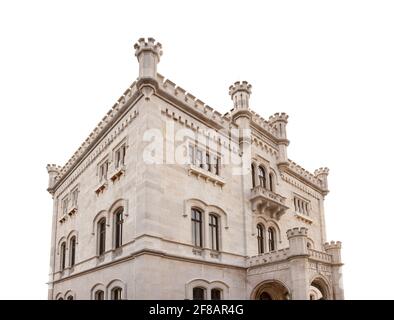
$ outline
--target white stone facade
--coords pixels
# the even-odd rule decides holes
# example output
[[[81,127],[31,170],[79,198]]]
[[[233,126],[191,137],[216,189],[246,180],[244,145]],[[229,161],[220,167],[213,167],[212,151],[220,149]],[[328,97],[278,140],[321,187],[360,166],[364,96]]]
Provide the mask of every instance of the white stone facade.
[[[192,299],[343,299],[340,242],[325,243],[324,198],[328,192],[327,182],[328,168],[322,168],[310,173],[287,158],[286,113],[276,114],[265,120],[249,108],[251,85],[238,82],[229,88],[235,108],[222,115],[159,74],[156,69],[162,53],[160,44],[150,38],[141,40],[134,46],[140,66],[139,77],[126,91],[68,162],[64,166],[48,165],[49,191],[53,198],[53,213],[51,259],[48,298],[53,299]],[[178,162],[179,150],[187,161]]]

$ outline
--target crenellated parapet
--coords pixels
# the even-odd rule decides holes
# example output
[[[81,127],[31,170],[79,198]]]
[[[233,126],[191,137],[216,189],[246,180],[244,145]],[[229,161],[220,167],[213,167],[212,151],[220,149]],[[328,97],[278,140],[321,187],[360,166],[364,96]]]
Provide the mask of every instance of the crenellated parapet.
[[[275,113],[275,114],[270,116],[269,119],[269,123],[271,124],[275,124],[277,122],[282,122],[287,123],[287,121],[289,117],[287,114],[282,112],[283,113]]]
[[[139,59],[141,53],[146,52],[152,53],[153,54],[157,56],[158,61],[160,60],[160,56],[163,54],[162,47],[161,43],[157,42],[156,42],[154,38],[149,37],[146,42],[145,38],[140,38],[137,43],[136,42],[134,46],[135,52],[135,56]]]
[[[249,110],[249,102],[250,96],[252,92],[251,91],[252,86],[246,81],[238,81],[229,87],[229,95],[230,95],[234,105],[234,111],[245,110]]]
[[[308,234],[308,229],[304,227],[297,227],[287,230],[286,234],[288,239],[291,239],[292,237],[307,236]]]
[[[319,190],[320,193],[327,194],[328,190],[327,191],[324,187],[323,182],[321,179],[305,169],[293,161],[289,159],[288,160],[289,165],[285,168],[283,170],[289,174],[293,176],[294,176],[315,189]]]
[[[193,114],[198,116],[202,118],[217,129],[229,129],[231,119],[228,114],[223,115],[184,89],[165,77],[158,73],[157,75],[158,91],[158,95],[164,95],[168,99],[174,102],[178,105],[181,104],[189,111]]]
[[[287,230],[286,234],[289,241],[289,257],[308,256],[309,256],[308,247],[307,249],[308,235],[308,229],[304,227],[297,227]]]

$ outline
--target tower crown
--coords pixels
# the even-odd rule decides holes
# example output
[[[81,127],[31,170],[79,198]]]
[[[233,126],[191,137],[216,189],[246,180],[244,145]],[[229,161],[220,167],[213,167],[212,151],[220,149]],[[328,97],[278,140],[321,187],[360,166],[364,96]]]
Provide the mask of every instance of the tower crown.
[[[282,112],[283,113],[276,113],[273,115],[269,117],[269,121],[272,125],[273,124],[276,122],[281,121],[287,123],[287,121],[289,116],[287,114]]]
[[[134,46],[135,52],[135,56],[137,57],[139,64],[139,79],[142,81],[147,80],[152,81],[156,81],[157,75],[157,65],[160,61],[160,57],[162,54],[162,45],[158,42],[156,42],[154,38],[148,38],[147,41],[143,38],[140,38]]]
[[[245,81],[240,82],[239,80],[229,87],[229,95],[230,95],[232,99],[234,104],[234,108],[238,110],[239,109],[248,110],[249,108],[249,100],[251,92],[252,85]]]
[[[139,59],[140,54],[143,52],[151,52],[157,56],[158,62],[160,61],[160,56],[161,56],[163,52],[161,43],[157,42],[156,42],[154,38],[149,37],[146,42],[145,38],[140,38],[137,43],[136,42],[134,46],[135,52],[135,56]]]
[[[58,175],[60,174],[61,166],[60,166],[53,164],[48,164],[46,168],[49,176],[48,187],[48,189],[50,189],[55,185]]]

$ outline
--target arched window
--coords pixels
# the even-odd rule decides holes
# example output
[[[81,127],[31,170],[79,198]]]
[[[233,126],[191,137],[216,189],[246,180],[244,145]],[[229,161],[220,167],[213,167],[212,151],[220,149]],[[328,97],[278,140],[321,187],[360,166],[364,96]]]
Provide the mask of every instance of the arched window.
[[[70,240],[70,250],[69,263],[70,267],[73,267],[75,265],[76,249],[76,238],[74,235]]]
[[[222,291],[219,289],[217,288],[215,288],[211,290],[211,300],[222,300]]]
[[[97,290],[94,295],[94,299],[97,300],[104,300],[104,291],[102,290]]]
[[[56,300],[60,300],[59,301],[64,299],[61,297],[60,297]]]
[[[61,245],[60,250],[60,268],[62,272],[65,268],[66,254],[66,244],[64,241]]]
[[[71,295],[70,294],[67,298],[67,300],[74,300],[74,297]]]
[[[261,254],[265,252],[265,243],[264,245],[265,239],[265,230],[263,225],[262,224],[258,224],[257,227],[257,231],[258,249],[258,253]]]
[[[262,292],[259,297],[260,300],[272,300],[272,297],[266,292]]]
[[[197,287],[193,288],[193,300],[205,300],[205,289],[201,287]]]
[[[121,300],[122,298],[122,289],[120,287],[116,287],[111,290],[111,299],[114,300]]]
[[[253,188],[256,187],[255,174],[255,167],[252,163],[251,168],[252,182],[252,186]]]
[[[268,230],[268,237],[269,247],[269,251],[274,251],[275,249],[275,231],[271,226]]]
[[[123,207],[121,207],[115,211],[115,231],[114,235],[115,239],[114,244],[115,244],[115,248],[118,248],[122,246],[122,241],[123,221],[123,211],[124,211]]]
[[[106,220],[107,219],[103,218],[101,219],[100,219],[97,225],[98,237],[98,254],[101,255],[105,253],[105,247],[106,229]]]
[[[198,210],[193,208],[192,211],[191,215],[192,227],[192,237],[193,245],[198,247],[202,247],[203,243],[202,238],[202,215],[201,211]]]
[[[212,214],[210,214],[209,217],[209,225],[210,239],[211,249],[214,250],[219,251],[219,219],[216,215]]]
[[[270,174],[269,175],[269,190],[273,192],[274,190],[274,178],[272,173]]]
[[[259,182],[260,186],[263,186],[261,187],[266,188],[266,175],[265,170],[264,168],[260,166],[259,169]]]

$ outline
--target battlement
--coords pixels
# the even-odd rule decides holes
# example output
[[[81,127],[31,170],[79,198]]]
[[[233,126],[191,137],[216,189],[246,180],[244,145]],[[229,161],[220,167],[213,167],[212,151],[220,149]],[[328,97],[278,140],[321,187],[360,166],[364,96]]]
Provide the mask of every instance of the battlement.
[[[275,114],[270,116],[269,119],[269,123],[273,124],[274,123],[278,121],[282,121],[286,123],[289,117],[286,113],[282,112],[283,113],[275,113]]]
[[[60,171],[62,167],[58,165],[54,164],[47,164],[46,168],[49,174],[50,173],[57,173],[57,175]]]
[[[320,168],[314,171],[314,175],[317,177],[321,175],[328,175],[329,173],[329,169],[326,167],[322,168]]]
[[[248,93],[249,95],[253,92],[251,92],[252,85],[245,81],[240,82],[239,80],[229,87],[229,94],[232,98],[236,92],[241,91]]]
[[[228,114],[223,115],[184,89],[165,77],[158,73],[157,76],[157,81],[160,89],[182,103],[185,104],[195,112],[196,112],[207,118],[217,125],[215,126],[228,128],[230,123],[230,118]]]
[[[155,41],[155,40],[156,39],[149,37],[146,42],[145,38],[140,38],[137,43],[136,42],[134,46],[135,52],[135,56],[139,56],[141,52],[146,51],[150,51],[156,54],[159,60],[163,52],[162,51],[162,47],[161,43]]]
[[[324,188],[323,187],[322,181],[317,177],[293,161],[289,159],[289,164],[288,169],[289,169],[294,173],[308,182],[314,185],[320,189]]]
[[[339,241],[333,241],[329,242],[326,242],[324,245],[325,250],[328,251],[326,250],[337,249],[341,249],[342,243]]]
[[[293,237],[300,236],[307,236],[308,232],[308,229],[304,227],[297,227],[287,230],[286,235],[287,233],[287,238],[289,239]]]

